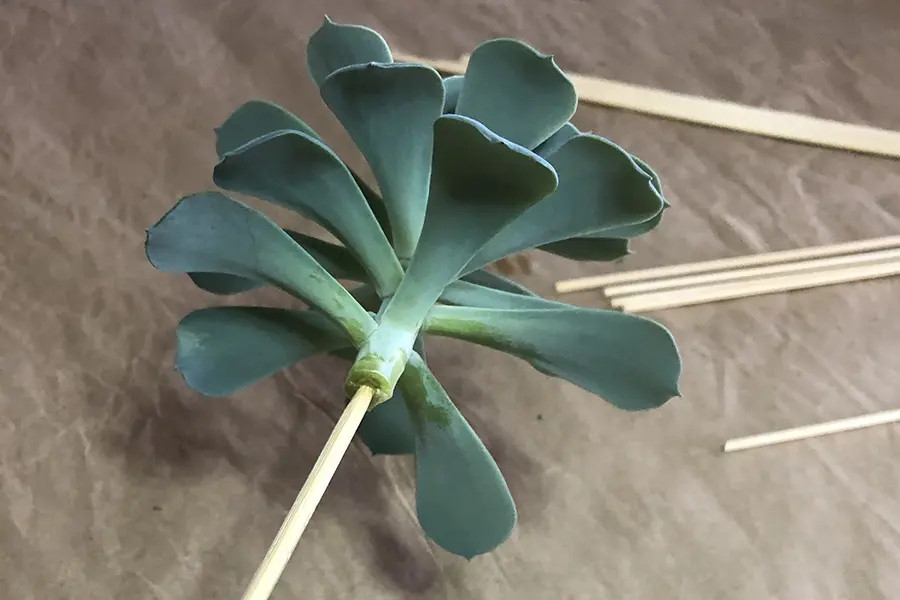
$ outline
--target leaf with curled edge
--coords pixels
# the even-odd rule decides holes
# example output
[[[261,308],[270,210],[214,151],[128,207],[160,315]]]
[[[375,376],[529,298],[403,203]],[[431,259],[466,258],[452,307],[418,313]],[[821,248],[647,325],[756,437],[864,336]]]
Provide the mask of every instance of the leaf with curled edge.
[[[444,78],[442,81],[444,89],[444,95],[443,114],[451,114],[455,113],[459,97],[461,93],[464,82],[464,76],[460,75],[455,75]]]
[[[324,22],[310,38],[307,44],[307,66],[311,76],[317,86],[321,87],[326,79],[334,72],[348,66],[369,63],[393,63],[393,57],[388,45],[380,34],[367,26],[336,23],[326,16]]]
[[[326,241],[289,230],[284,230],[335,278],[357,282],[367,282],[368,278],[363,267],[346,248]],[[264,287],[267,282],[221,273],[189,273],[191,280],[199,287],[208,292],[220,295],[233,295]],[[452,282],[442,296],[443,301],[452,291],[467,284],[477,284],[482,287],[531,296],[535,296],[534,292],[513,281],[485,270],[477,270],[458,281]],[[350,290],[359,303],[371,312],[377,312],[381,301],[370,284]]]
[[[466,267],[466,271],[478,268],[519,251],[588,234],[611,231],[644,223],[662,211],[664,205],[661,197],[651,184],[650,177],[633,160],[627,152],[605,139],[589,134],[580,134],[570,138],[547,158],[559,176],[559,185],[555,191],[532,206],[509,224],[487,243]]]
[[[638,167],[650,177],[651,184],[662,199],[663,209],[651,219],[639,224],[606,230],[599,233],[595,232],[541,245],[536,248],[571,260],[582,261],[613,261],[630,254],[629,239],[646,233],[658,226],[666,209],[670,206],[663,193],[661,180],[658,174],[643,160],[631,153],[631,158]],[[569,139],[580,133],[576,127],[569,122],[534,151],[546,158],[561,147]]]
[[[457,278],[461,270],[484,245],[500,230],[535,203],[553,191],[558,183],[555,171],[548,163],[524,148],[498,137],[479,123],[457,115],[444,115],[435,121],[435,147],[431,188],[425,223],[420,240],[403,281],[385,309],[383,320],[414,326],[421,320],[449,283]]]
[[[221,273],[262,281],[275,286],[314,306],[339,323],[355,343],[361,343],[375,330],[375,322],[366,310],[309,254],[268,217],[248,206],[217,192],[204,192],[183,198],[155,224],[148,229],[145,246],[147,258],[153,266],[162,271],[188,273],[204,272]]]
[[[514,39],[500,38],[481,43],[469,57],[455,113],[477,120],[497,135],[530,150],[546,140],[570,119],[577,107],[577,93],[574,86],[550,56],[542,54],[523,42]]]
[[[213,180],[221,188],[259,198],[290,209],[317,222],[338,238],[366,268],[381,292],[387,295],[399,284],[403,271],[390,244],[353,176],[337,155],[319,140],[299,130],[279,130],[255,139],[225,154],[214,170]]]
[[[351,342],[345,333],[324,315],[313,311],[262,307],[220,306],[195,310],[182,319],[176,330],[177,345],[176,368],[190,387],[205,395],[227,397],[306,358],[349,346]]]
[[[370,166],[377,182],[391,223],[394,247],[401,259],[407,259],[412,255],[424,221],[431,171],[434,121],[441,115],[444,99],[444,90],[440,76],[434,69],[423,65],[400,63],[366,63],[346,66],[330,74],[320,85],[321,96],[348,133]]]
[[[267,101],[251,100],[242,105],[231,114],[222,125],[215,129],[217,157],[221,160],[224,155],[237,149],[252,141],[278,131],[287,130],[296,130],[323,141],[320,135],[301,119],[281,106]],[[380,226],[389,240],[392,236],[385,207],[380,197],[354,170],[346,166],[361,191]]]
[[[365,269],[346,248],[326,241],[291,230],[285,229],[286,233],[305,250],[336,279],[355,281],[364,281],[368,279]],[[194,284],[205,291],[220,295],[231,295],[250,291],[265,286],[264,282],[222,273],[188,273]]]
[[[570,139],[582,133],[570,122],[567,122],[562,126],[547,139],[534,149],[535,153],[545,158],[551,155]]]
[[[671,334],[658,323],[645,318],[614,311],[563,306],[559,308],[513,309],[479,308],[438,305],[431,310],[425,325],[425,333],[458,338],[499,350],[531,362],[543,372],[566,380],[601,397],[618,408],[632,411],[656,408],[679,394],[678,383],[681,371],[681,360]]]

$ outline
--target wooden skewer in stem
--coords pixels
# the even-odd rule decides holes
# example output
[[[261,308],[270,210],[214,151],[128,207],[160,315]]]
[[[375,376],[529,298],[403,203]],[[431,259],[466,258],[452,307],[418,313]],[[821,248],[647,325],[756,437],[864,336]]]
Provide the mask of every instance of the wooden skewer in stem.
[[[900,236],[889,236],[845,243],[747,255],[699,262],[650,268],[567,280],[558,281],[555,286],[557,293],[567,293],[592,290],[617,284],[725,270],[765,265],[871,251],[888,248],[900,247]]]
[[[900,261],[896,260],[879,264],[780,276],[747,282],[726,283],[694,287],[686,290],[673,290],[619,298],[612,301],[613,306],[627,312],[636,312],[672,308],[767,294],[813,288],[842,283],[861,281],[900,275]]]
[[[303,533],[353,438],[370,405],[374,390],[364,386],[359,389],[348,404],[332,432],[263,560],[242,597],[243,600],[268,600],[277,584]]]
[[[781,264],[713,272],[696,275],[623,284],[606,287],[603,291],[607,297],[612,298],[642,294],[649,292],[726,282],[736,280],[754,279],[776,275],[814,271],[861,264],[881,262],[900,259],[900,247],[883,251],[859,253],[805,261],[795,261]]]
[[[628,110],[649,115],[779,139],[900,159],[900,132],[863,125],[847,123],[790,112],[754,107],[738,103],[672,92],[579,74],[566,73],[576,89],[580,101],[615,108]],[[423,58],[395,51],[394,56],[396,61],[427,64],[440,71],[457,75],[465,73],[468,57],[464,56],[457,60]]]
[[[900,421],[900,408],[876,413],[843,419],[812,425],[803,426],[767,433],[731,439],[724,444],[724,452],[731,452],[812,438],[825,435],[854,430]]]

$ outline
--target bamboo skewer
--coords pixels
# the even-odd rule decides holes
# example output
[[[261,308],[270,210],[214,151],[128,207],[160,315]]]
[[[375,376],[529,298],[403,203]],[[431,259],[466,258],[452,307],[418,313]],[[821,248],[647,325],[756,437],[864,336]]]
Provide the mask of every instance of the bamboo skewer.
[[[724,444],[724,452],[732,452],[811,438],[831,434],[855,430],[880,425],[892,423],[900,421],[900,408],[876,413],[843,419],[812,425],[803,426],[745,437],[730,439]]]
[[[900,132],[863,125],[853,124],[788,112],[749,106],[737,103],[677,93],[578,74],[567,74],[575,87],[580,101],[671,119],[779,139],[900,159]],[[468,57],[464,56],[457,60],[433,59],[395,52],[394,57],[396,61],[415,62],[429,65],[437,70],[457,75],[465,73]]]
[[[723,271],[687,276],[608,286],[603,290],[605,295],[610,298],[630,296],[665,290],[756,278],[768,277],[774,275],[789,274],[876,262],[881,262],[900,259],[900,247],[882,251],[852,254],[807,261],[797,261],[773,265]]]
[[[268,600],[281,576],[317,506],[350,444],[359,426],[369,407],[373,394],[373,389],[363,386],[356,393],[342,414],[331,434],[263,560],[242,597],[243,600]]]
[[[612,306],[630,312],[650,311],[767,294],[813,288],[842,283],[861,281],[900,275],[900,260],[872,265],[771,277],[754,281],[717,284],[696,287],[684,290],[674,290],[615,299]]]
[[[658,267],[559,281],[555,285],[556,292],[560,294],[591,290],[624,283],[671,277],[773,264],[865,252],[889,248],[900,247],[900,236],[890,236],[844,243],[756,254],[691,263]]]

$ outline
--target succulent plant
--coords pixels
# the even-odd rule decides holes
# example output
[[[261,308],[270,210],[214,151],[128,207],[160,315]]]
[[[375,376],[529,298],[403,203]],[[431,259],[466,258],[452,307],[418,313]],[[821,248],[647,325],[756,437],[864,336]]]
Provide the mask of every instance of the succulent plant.
[[[570,122],[578,101],[574,87],[552,58],[515,39],[493,39],[478,46],[471,54],[465,75],[443,78],[427,65],[396,62],[382,36],[364,26],[336,24],[327,19],[307,43],[307,66],[324,99],[372,168],[378,192],[347,166],[308,124],[276,104],[253,100],[239,107],[216,131],[217,162],[212,179],[221,190],[249,195],[287,208],[323,226],[341,245],[284,229],[257,210],[216,190],[185,197],[147,231],[146,255],[158,270],[187,273],[196,285],[214,294],[236,294],[264,286],[278,287],[307,305],[294,309],[225,305],[195,310],[178,323],[176,367],[190,387],[209,396],[227,396],[312,355],[331,354],[351,363],[344,385],[348,398],[365,385],[375,392],[358,434],[373,454],[414,454],[417,516],[426,535],[447,551],[470,558],[496,548],[509,536],[517,520],[514,502],[495,462],[426,364],[423,336],[434,335],[462,339],[516,356],[546,375],[566,380],[627,411],[654,409],[677,395],[681,363],[670,332],[651,320],[616,311],[582,308],[547,299],[484,268],[498,259],[533,247],[578,260],[611,260],[627,253],[627,240],[654,228],[666,207],[658,177],[646,164],[598,134],[579,132]]]

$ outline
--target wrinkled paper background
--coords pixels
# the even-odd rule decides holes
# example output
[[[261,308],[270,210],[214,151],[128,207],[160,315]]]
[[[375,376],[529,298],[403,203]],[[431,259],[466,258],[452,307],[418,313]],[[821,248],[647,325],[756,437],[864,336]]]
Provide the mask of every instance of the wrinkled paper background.
[[[900,129],[900,15],[895,0],[780,2],[634,0],[630,5],[579,1],[462,0],[418,3],[393,0],[221,2],[0,1],[0,594],[9,600],[239,598],[341,410],[342,365],[320,359],[295,367],[233,397],[210,400],[190,391],[172,369],[174,325],[190,309],[223,301],[194,289],[186,278],[155,272],[143,256],[144,231],[181,196],[210,187],[215,125],[251,97],[275,101],[301,114],[358,167],[347,137],[324,107],[305,70],[304,43],[324,17],[374,26],[397,48],[427,56],[454,58],[490,36],[516,36],[555,54],[562,68],[651,86]],[[647,415],[621,413],[568,384],[551,380],[512,358],[444,339],[430,344],[435,370],[500,464],[519,506],[520,522],[511,540],[494,553],[467,563],[425,542],[415,521],[410,460],[370,457],[358,441],[350,449],[273,598],[660,599],[894,599],[900,596],[900,473],[897,428],[887,427],[726,456],[720,444],[732,437],[896,407],[900,373],[897,351],[899,281],[884,280],[657,313],[676,335],[684,356],[683,397]],[[900,162],[807,147],[584,106],[575,121],[624,145],[659,171],[673,206],[660,229],[640,241],[625,265],[580,265],[539,253],[526,283],[548,294],[555,278],[858,239],[897,232]],[[282,296],[268,291],[239,299],[243,302],[284,303]],[[579,294],[572,302],[601,306],[599,294]],[[277,210],[269,213],[296,226],[298,218]]]

